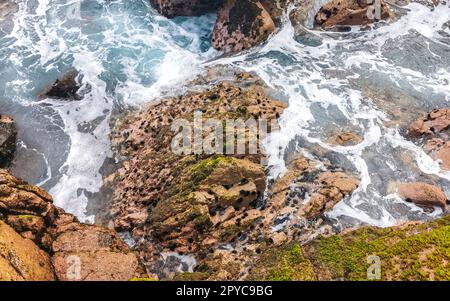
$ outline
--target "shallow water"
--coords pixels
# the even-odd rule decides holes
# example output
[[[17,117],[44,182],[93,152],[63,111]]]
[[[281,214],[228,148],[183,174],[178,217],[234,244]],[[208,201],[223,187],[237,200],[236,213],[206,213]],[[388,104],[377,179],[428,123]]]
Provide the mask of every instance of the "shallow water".
[[[289,106],[280,120],[281,130],[270,135],[266,142],[273,179],[286,171],[286,159],[290,153],[297,152],[320,159],[326,150],[331,162],[361,176],[361,185],[351,198],[342,201],[328,215],[347,225],[365,223],[387,227],[403,219],[421,219],[435,217],[441,213],[441,209],[426,212],[411,204],[406,204],[388,191],[389,182],[433,179],[450,194],[450,174],[440,170],[438,165],[419,148],[401,136],[400,125],[423,111],[448,105],[450,98],[450,29],[442,25],[450,19],[450,6],[442,5],[433,10],[414,3],[405,8],[410,11],[393,25],[380,24],[366,31],[353,30],[345,33],[332,33],[306,28],[314,40],[297,39],[289,22],[266,43],[238,56],[211,60],[220,54],[210,48],[208,38],[216,16],[168,20],[157,15],[144,0],[82,1],[79,9],[73,5],[79,1],[47,0],[27,0],[21,5],[11,31],[0,35],[0,101],[2,113],[13,114],[19,125],[19,151],[13,169],[16,174],[49,190],[58,205],[86,221],[93,221],[86,208],[89,198],[101,189],[104,160],[112,156],[108,139],[110,115],[130,106],[137,106],[168,93],[178,93],[182,83],[211,66],[218,64],[230,64],[256,73],[288,100]],[[37,102],[36,94],[65,71],[75,67],[83,76],[82,84],[90,88],[81,102],[65,102],[46,99]],[[327,143],[328,134],[335,129],[355,130],[363,135],[364,141],[355,146],[337,147]],[[405,114],[407,120],[389,120],[392,108]],[[378,97],[390,99],[386,102],[377,101]]]

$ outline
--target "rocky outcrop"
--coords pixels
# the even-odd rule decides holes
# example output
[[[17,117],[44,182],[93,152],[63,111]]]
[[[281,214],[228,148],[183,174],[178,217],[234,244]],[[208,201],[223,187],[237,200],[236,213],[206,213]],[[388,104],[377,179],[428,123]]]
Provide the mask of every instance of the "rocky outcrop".
[[[330,143],[338,145],[345,146],[355,145],[359,143],[363,140],[357,133],[351,132],[340,132],[331,136],[329,140]]]
[[[181,0],[150,0],[150,4],[158,10],[158,12],[165,16],[170,18],[178,16],[196,16],[203,15],[207,13],[214,12],[223,4],[223,0],[193,0],[189,1]]]
[[[213,32],[212,41],[212,46],[218,50],[222,50],[226,53],[233,52],[238,52],[251,47],[267,39],[268,36],[275,31],[275,24],[271,16],[259,1],[247,0],[226,0],[224,6],[219,12],[217,21]]]
[[[251,269],[247,279],[254,280],[412,280],[450,280],[448,272],[450,258],[448,253],[450,222],[450,215],[435,221],[420,223],[409,223],[404,225],[388,228],[366,227],[355,230],[349,230],[339,234],[326,237],[321,237],[303,246],[296,243],[286,244],[282,247],[269,247],[262,250],[262,254]],[[378,260],[381,264],[379,276],[374,268]]]
[[[130,251],[127,245],[123,242],[115,231],[98,226],[81,224],[76,218],[53,205],[51,196],[43,190],[14,177],[5,170],[0,170],[0,219],[14,229],[6,228],[8,233],[13,232],[17,234],[10,234],[13,239],[12,244],[16,245],[25,244],[30,250],[29,264],[34,264],[51,271],[52,280],[54,270],[57,280],[128,280],[135,278],[147,277],[145,271],[136,254]],[[25,278],[26,273],[19,273]],[[37,268],[35,272],[42,273]],[[31,277],[41,277],[40,274]]]
[[[450,122],[450,108],[442,108],[433,111],[422,117],[420,117],[409,126],[407,132],[409,136],[422,146],[426,153],[430,155],[434,159],[439,161],[441,169],[446,170],[450,170],[450,143],[449,138],[450,130],[449,132]]]
[[[380,7],[378,13],[376,2],[371,5],[369,1],[349,0],[334,0],[329,2],[320,8],[319,12],[316,14],[315,19],[316,24],[326,28],[330,28],[336,26],[368,25],[377,21],[390,19],[392,14],[388,6],[384,2],[383,0],[380,1]]]
[[[79,73],[77,70],[72,69],[67,72],[59,78],[51,85],[47,87],[41,92],[39,94],[39,98],[46,98],[44,97],[66,100],[81,100],[82,96],[79,91],[81,87]]]
[[[265,190],[266,182],[264,167],[260,164],[263,157],[262,150],[258,148],[256,153],[251,153],[248,145],[239,140],[258,136],[254,131],[246,127],[233,127],[236,131],[230,140],[224,141],[224,149],[220,149],[218,154],[207,154],[203,148],[195,155],[190,147],[185,154],[174,152],[173,143],[179,135],[179,126],[173,127],[175,121],[183,120],[193,126],[194,113],[202,112],[202,118],[205,122],[212,119],[217,120],[222,132],[226,127],[228,120],[276,120],[285,108],[285,104],[266,95],[267,88],[256,78],[249,74],[237,73],[231,81],[221,82],[203,92],[189,92],[182,96],[166,99],[159,104],[151,105],[142,112],[131,114],[118,122],[113,134],[113,141],[120,153],[128,158],[119,171],[109,178],[114,189],[113,203],[111,213],[116,229],[131,231],[136,241],[144,242],[145,246],[138,246],[150,264],[160,259],[159,254],[165,251],[174,251],[182,253],[200,253],[223,242],[232,240],[240,233],[253,226],[253,222],[262,216],[256,207]],[[242,153],[236,152],[239,144],[245,146]],[[229,155],[221,154],[232,145]],[[206,139],[210,132],[206,131],[200,134]],[[148,237],[155,243],[147,245]]]
[[[433,185],[428,184],[419,182],[420,183],[402,183],[398,185],[398,193],[405,201],[412,202],[419,205],[426,206],[436,206],[445,209],[447,202],[447,198],[444,192],[439,188]]]
[[[5,223],[0,220],[0,280],[5,281],[17,281],[21,280],[30,281],[48,281],[55,280],[55,277],[49,255],[40,249],[30,240],[21,236]]]
[[[4,168],[8,166],[11,162],[16,148],[16,141],[17,131],[14,120],[10,116],[0,115],[0,168]]]

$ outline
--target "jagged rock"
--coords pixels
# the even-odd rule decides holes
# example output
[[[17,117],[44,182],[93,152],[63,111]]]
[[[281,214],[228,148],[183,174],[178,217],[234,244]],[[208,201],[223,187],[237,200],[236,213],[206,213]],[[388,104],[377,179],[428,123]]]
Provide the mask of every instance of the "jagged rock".
[[[247,49],[267,39],[268,36],[275,31],[275,24],[271,16],[259,1],[249,0],[226,0],[225,4],[219,11],[218,18],[213,32],[212,41],[212,46],[218,50],[222,50],[226,53],[237,52]]]
[[[439,206],[437,207],[445,208],[447,202],[447,198],[444,192],[439,188],[433,185],[425,183],[417,182],[419,183],[402,183],[398,185],[398,193],[405,201],[412,202],[419,205],[428,206]]]
[[[10,116],[0,115],[0,168],[4,168],[8,166],[11,162],[16,148],[16,141],[17,131],[14,120]]]
[[[368,4],[368,2],[359,0],[334,0],[329,2],[320,8],[319,12],[316,14],[315,19],[316,24],[326,28],[343,25],[367,25],[377,21],[377,17],[376,9],[374,4]],[[388,6],[381,0],[380,2],[381,6],[379,14],[380,20],[386,20],[391,18],[391,12]]]
[[[40,99],[45,97],[58,99],[71,100],[81,100],[82,96],[79,92],[81,86],[79,80],[79,71],[72,69],[67,72],[62,76],[56,80],[53,84],[45,88],[39,95]]]
[[[429,113],[424,117],[419,118],[409,126],[408,134],[414,137],[423,136],[421,135],[439,133],[446,129],[450,126],[450,108],[444,108],[438,109],[433,111]]]
[[[16,231],[16,237],[25,238],[29,247],[41,248],[40,253],[45,255],[49,263],[48,255],[44,251],[52,255],[52,260],[56,275],[58,280],[129,280],[133,278],[139,278],[146,277],[146,272],[137,255],[129,250],[128,246],[123,242],[115,231],[98,226],[81,224],[76,218],[53,205],[51,196],[40,188],[29,184],[12,176],[5,170],[0,169],[0,218]],[[79,275],[74,272],[74,260],[81,265]],[[35,263],[46,267],[39,261]],[[40,260],[34,255],[33,260]],[[0,236],[0,251],[2,245]],[[0,276],[2,272],[0,268]]]
[[[182,0],[150,0],[151,4],[163,15],[170,18],[178,16],[197,16],[216,11],[223,2],[223,0],[192,0],[188,1]]]
[[[49,256],[49,255],[37,247],[31,240],[24,238],[15,232],[12,228],[2,221],[0,219],[0,280],[5,280],[9,281],[14,280],[39,281],[48,281],[55,280],[55,277]]]
[[[135,240],[144,243],[138,246],[150,267],[158,260],[160,252],[169,251],[196,253],[216,245],[221,242],[232,240],[241,232],[252,226],[252,221],[260,218],[255,210],[256,204],[265,190],[266,183],[264,169],[260,163],[264,155],[258,147],[256,154],[250,153],[248,147],[243,148],[243,153],[233,152],[229,155],[217,154],[192,154],[192,148],[186,152],[175,154],[172,143],[180,128],[172,129],[174,121],[184,120],[192,124],[194,112],[202,111],[203,121],[213,118],[218,121],[222,132],[225,120],[271,120],[275,122],[287,105],[269,97],[263,84],[251,74],[237,74],[228,82],[221,82],[206,90],[199,92],[189,92],[182,96],[166,99],[159,103],[150,106],[141,112],[132,114],[118,121],[112,133],[112,139],[120,154],[125,155],[129,158],[118,172],[110,178],[114,191],[111,213],[116,229],[131,231]],[[236,131],[234,152],[243,137],[255,137],[256,133],[245,127]],[[144,237],[151,237],[155,243],[149,244]],[[206,138],[210,132],[206,131],[202,136]],[[202,79],[195,81],[202,85]],[[267,130],[277,129],[275,125]]]

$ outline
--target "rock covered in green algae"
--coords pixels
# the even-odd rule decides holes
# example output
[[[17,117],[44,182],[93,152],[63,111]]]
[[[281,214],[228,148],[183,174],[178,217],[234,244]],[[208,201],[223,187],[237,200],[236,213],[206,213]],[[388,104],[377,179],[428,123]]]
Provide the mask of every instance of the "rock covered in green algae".
[[[273,248],[266,251],[273,258],[283,258],[283,260],[267,260],[265,256],[261,256],[250,273],[249,279],[272,280],[293,280],[296,275],[295,271],[306,272],[312,279],[323,280],[368,280],[368,269],[374,262],[369,259],[378,256],[381,264],[381,280],[450,280],[450,215],[437,220],[423,223],[412,223],[388,228],[364,227],[356,230],[346,231],[340,234],[320,238],[304,246],[303,253],[298,245],[289,245],[282,248]],[[291,256],[293,252],[298,252],[298,256]],[[303,268],[298,268],[300,263]]]

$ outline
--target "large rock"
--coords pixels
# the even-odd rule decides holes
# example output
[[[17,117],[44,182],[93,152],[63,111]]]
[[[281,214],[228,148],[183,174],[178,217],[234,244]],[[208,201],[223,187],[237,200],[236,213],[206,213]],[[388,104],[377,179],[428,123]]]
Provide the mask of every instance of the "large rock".
[[[250,153],[247,147],[240,153],[222,154],[223,148],[216,154],[198,153],[194,155],[191,147],[184,153],[174,153],[173,142],[175,137],[179,136],[178,127],[172,128],[175,121],[183,120],[192,125],[194,113],[201,111],[203,120],[217,119],[222,133],[224,122],[228,120],[257,120],[262,119],[275,122],[287,105],[272,98],[267,95],[267,89],[260,80],[249,74],[232,72],[230,80],[221,82],[205,90],[189,92],[179,97],[168,98],[157,104],[152,104],[141,112],[133,113],[118,121],[112,135],[113,142],[120,154],[128,158],[119,171],[108,178],[114,191],[111,213],[116,229],[131,231],[135,240],[141,243],[137,246],[146,260],[147,266],[152,266],[160,257],[161,252],[172,251],[195,254],[226,241],[234,240],[239,232],[247,230],[260,216],[255,208],[264,192],[266,184],[264,168],[261,164],[261,160],[264,156],[259,148],[256,153]],[[239,133],[246,137],[255,137],[256,133],[245,127],[236,130],[235,151],[238,143],[242,143]],[[203,87],[203,79],[198,79],[199,85]],[[201,134],[208,138],[208,131]]]
[[[48,281],[55,280],[55,277],[49,255],[37,247],[31,240],[24,238],[17,233],[9,226],[7,224],[0,220],[0,280],[15,281],[15,280],[38,281]]]
[[[29,184],[12,176],[5,170],[0,169],[0,218],[15,230],[15,239],[19,238],[25,242],[30,250],[29,264],[34,268],[33,263],[42,267],[51,266],[49,257],[44,251],[52,255],[52,260],[57,280],[129,280],[133,278],[144,278],[148,276],[136,253],[131,252],[127,245],[123,242],[115,231],[98,226],[81,224],[76,218],[53,205],[51,196],[40,188]],[[39,250],[38,254],[42,254],[43,258],[47,258],[47,263],[40,257],[34,254],[35,249]],[[0,251],[2,246],[2,235],[0,235]],[[37,268],[36,273],[42,273]],[[33,274],[29,277],[39,277]],[[0,268],[0,276],[2,272]]]
[[[226,53],[237,52],[247,49],[267,39],[268,36],[275,31],[275,24],[271,16],[259,1],[249,0],[227,0],[224,5],[219,11],[217,22],[216,22],[212,38],[212,45],[213,47]]]
[[[17,131],[14,120],[10,116],[0,115],[0,168],[4,168],[8,166],[11,162],[16,148],[16,141]]]
[[[450,126],[450,108],[442,108],[433,111],[429,113],[425,116],[419,118],[410,125],[408,130],[408,134],[414,137],[418,137],[427,134],[434,134],[439,133],[446,129]]]
[[[402,183],[398,185],[398,193],[405,201],[412,202],[419,205],[428,206],[437,206],[442,208],[446,208],[447,198],[444,192],[439,188],[433,185],[425,183],[417,182],[419,183]]]
[[[150,3],[163,15],[170,18],[178,16],[197,16],[216,11],[223,2],[223,0],[192,0],[188,1],[184,0],[150,0]]]
[[[316,14],[315,19],[316,24],[326,28],[342,25],[367,25],[377,21],[390,19],[392,14],[388,6],[384,2],[383,0],[380,1],[381,6],[379,9],[379,16],[376,10],[376,5],[374,4],[369,5],[368,2],[359,0],[333,0],[320,8],[319,12]]]
[[[52,84],[47,87],[41,92],[37,95],[41,98],[47,97],[50,98],[65,100],[81,100],[83,95],[79,92],[81,87],[79,73],[77,70],[72,69],[65,73]]]

